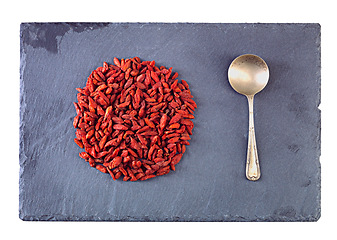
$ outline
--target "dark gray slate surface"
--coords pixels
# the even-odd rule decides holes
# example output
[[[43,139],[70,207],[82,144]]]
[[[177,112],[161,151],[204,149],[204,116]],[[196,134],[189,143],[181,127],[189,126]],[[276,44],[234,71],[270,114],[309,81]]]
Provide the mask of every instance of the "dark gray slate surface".
[[[320,112],[318,108],[320,101],[320,26],[316,24],[163,24],[159,23],[67,24],[45,24],[23,23],[21,27],[20,170],[20,197],[19,215],[22,220],[175,221],[316,221],[320,216]],[[197,103],[194,134],[185,154],[173,173],[142,182],[130,182],[116,181],[94,169],[77,156],[80,150],[73,142],[75,135],[72,122],[75,112],[72,102],[76,100],[76,87],[83,87],[90,72],[105,61],[111,62],[114,56],[121,58],[137,56],[144,60],[156,60],[156,64],[171,67],[180,74],[180,78],[188,82]],[[255,97],[255,124],[262,175],[260,181],[252,182],[245,179],[245,165],[248,123],[248,110],[246,98],[234,92],[227,81],[227,70],[230,63],[235,57],[245,53],[252,53],[261,56],[270,66],[270,80],[268,86]]]

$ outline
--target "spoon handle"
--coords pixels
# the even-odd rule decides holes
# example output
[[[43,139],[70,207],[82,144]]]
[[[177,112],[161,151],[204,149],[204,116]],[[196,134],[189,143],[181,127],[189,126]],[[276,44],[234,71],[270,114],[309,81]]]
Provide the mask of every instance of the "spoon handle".
[[[247,153],[246,172],[246,176],[248,180],[255,181],[259,179],[260,177],[260,169],[257,150],[255,135],[254,122],[253,104],[254,100],[254,95],[249,95],[251,96],[247,96],[249,108],[249,129],[248,144]]]

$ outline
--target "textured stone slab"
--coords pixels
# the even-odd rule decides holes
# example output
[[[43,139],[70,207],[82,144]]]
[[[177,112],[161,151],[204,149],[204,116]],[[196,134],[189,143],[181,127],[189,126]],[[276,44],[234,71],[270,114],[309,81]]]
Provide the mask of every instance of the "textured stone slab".
[[[320,26],[316,24],[205,24],[117,23],[71,24],[23,23],[21,28],[20,189],[19,217],[24,220],[159,221],[316,221],[320,216],[320,112],[318,108],[320,101]],[[143,182],[112,181],[110,177],[90,167],[78,157],[79,149],[73,142],[75,135],[72,122],[75,112],[72,102],[76,100],[76,87],[82,87],[91,71],[101,65],[103,61],[111,62],[114,56],[121,58],[137,56],[144,60],[156,60],[156,64],[172,67],[189,83],[197,104],[194,134],[182,161],[178,164],[175,172]],[[255,97],[255,124],[262,175],[260,181],[252,182],[245,179],[245,165],[248,123],[248,108],[246,99],[232,90],[227,80],[227,70],[230,63],[235,57],[245,53],[252,53],[263,57],[270,67],[270,80],[268,86]]]

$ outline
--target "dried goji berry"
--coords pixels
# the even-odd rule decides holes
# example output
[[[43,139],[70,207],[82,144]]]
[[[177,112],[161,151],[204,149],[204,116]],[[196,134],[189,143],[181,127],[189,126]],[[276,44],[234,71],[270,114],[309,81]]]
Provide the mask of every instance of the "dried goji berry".
[[[189,86],[185,80],[178,81],[178,72],[172,75],[172,68],[159,67],[155,66],[155,61],[142,61],[137,57],[129,59],[113,59],[114,65],[103,62],[103,66],[96,69],[89,75],[85,88],[76,88],[78,102],[74,104],[77,114],[73,121],[73,127],[77,128],[75,142],[79,147],[84,148],[85,152],[78,154],[93,167],[104,173],[109,173],[113,180],[123,177],[124,181],[144,180],[169,173],[181,159],[190,138],[194,124],[190,119],[194,119],[193,113],[197,106],[193,100]]]

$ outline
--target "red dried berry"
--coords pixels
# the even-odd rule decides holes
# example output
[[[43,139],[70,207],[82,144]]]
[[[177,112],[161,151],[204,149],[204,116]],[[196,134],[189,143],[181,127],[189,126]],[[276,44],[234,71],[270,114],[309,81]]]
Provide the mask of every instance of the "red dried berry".
[[[177,81],[178,73],[172,74],[172,68],[156,67],[154,61],[142,61],[137,57],[130,59],[113,59],[114,66],[104,62],[103,67],[99,67],[90,74],[84,88],[76,88],[78,102],[74,102],[76,113],[72,126],[77,129],[74,141],[79,147],[84,148],[85,152],[78,154],[93,167],[104,173],[109,173],[114,181],[123,175],[123,181],[129,181],[146,180],[158,176],[164,175],[175,169],[175,165],[180,161],[192,134],[194,123],[190,120],[194,118],[193,113],[197,106],[193,99],[188,84],[185,80]]]

